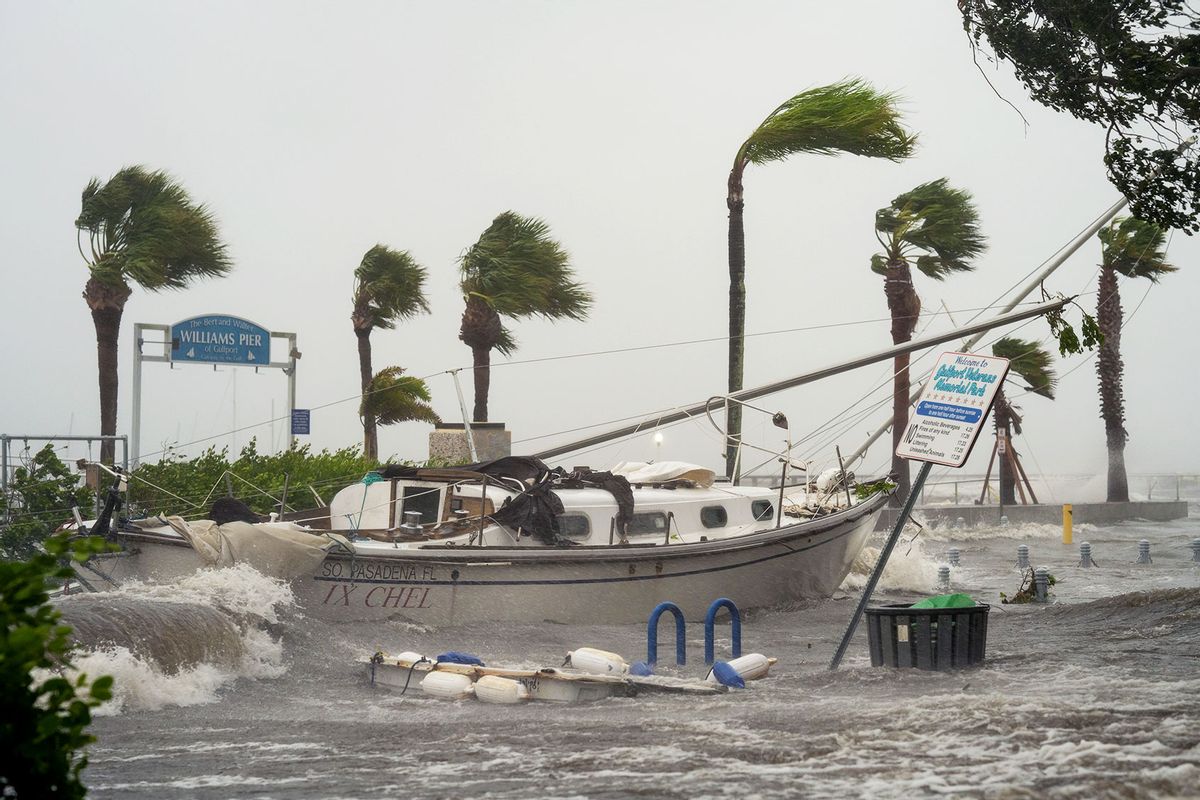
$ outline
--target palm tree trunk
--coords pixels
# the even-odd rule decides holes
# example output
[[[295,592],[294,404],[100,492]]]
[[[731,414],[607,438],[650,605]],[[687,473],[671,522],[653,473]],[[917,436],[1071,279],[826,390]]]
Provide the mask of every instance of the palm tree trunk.
[[[365,398],[366,393],[373,377],[370,337],[371,329],[355,329],[357,340],[360,369],[361,389]],[[364,457],[371,460],[378,460],[377,426],[375,417],[369,413],[364,413],[362,419],[364,434]]]
[[[488,399],[490,387],[490,347],[472,347],[474,384],[475,395],[474,399],[473,422],[488,422]]]
[[[730,173],[728,180],[727,206],[729,211],[728,254],[730,283],[729,292],[728,391],[731,395],[743,388],[744,372],[745,291],[745,266],[744,205],[742,179],[745,162],[740,156],[737,163]],[[726,476],[734,479],[734,470],[742,426],[742,406],[730,403],[727,409]]]
[[[1123,313],[1121,306],[1116,271],[1110,266],[1102,266],[1098,292],[1097,323],[1104,337],[1097,361],[1097,371],[1100,387],[1101,413],[1105,426],[1108,455],[1107,498],[1108,502],[1125,502],[1129,501],[1128,482],[1124,459],[1124,450],[1128,434],[1124,427],[1123,376],[1123,362],[1120,355],[1120,338]]]
[[[1011,449],[1011,417],[1002,386],[998,391],[995,400],[994,422],[997,436],[1004,449],[1002,454],[998,449],[999,467],[998,471],[1000,504],[1005,505],[1016,505],[1015,485],[1017,477],[1014,470]]]
[[[116,434],[117,424],[118,386],[118,346],[120,325],[124,306],[132,291],[125,285],[114,287],[93,278],[88,279],[83,296],[91,311],[97,339],[98,380],[100,401],[101,435],[112,436]],[[115,460],[115,441],[110,439],[101,441],[100,458],[101,463],[112,465]]]
[[[894,344],[901,344],[910,340],[920,311],[920,300],[913,288],[910,268],[903,258],[889,260],[884,286],[891,317],[891,333]],[[908,425],[908,416],[910,400],[910,357],[908,353],[894,357],[893,395],[893,442],[892,471],[897,483],[897,489],[890,501],[893,506],[900,506],[911,490],[910,474],[908,461],[894,454],[900,445]]]

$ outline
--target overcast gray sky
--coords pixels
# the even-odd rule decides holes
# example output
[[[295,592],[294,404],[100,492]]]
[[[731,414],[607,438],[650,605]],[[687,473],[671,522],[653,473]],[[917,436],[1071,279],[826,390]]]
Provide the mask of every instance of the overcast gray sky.
[[[587,323],[517,322],[518,361],[722,337],[727,326],[726,177],[737,147],[772,108],[800,90],[855,75],[902,96],[907,124],[921,136],[919,154],[904,163],[812,156],[746,171],[747,333],[747,350],[747,386],[774,380],[890,344],[882,280],[869,271],[874,210],[918,183],[943,176],[974,193],[991,246],[976,272],[939,283],[916,277],[927,310],[947,306],[961,322],[1016,283],[1118,198],[1103,172],[1103,130],[1036,106],[1003,65],[983,69],[1029,124],[997,97],[975,66],[953,2],[442,2],[438,3],[0,2],[0,273],[2,277],[0,433],[98,432],[94,328],[80,294],[87,276],[72,229],[85,183],[134,163],[167,170],[215,212],[237,267],[230,277],[175,294],[135,291],[126,308],[121,339],[120,429],[129,430],[133,323],[171,323],[202,313],[229,313],[300,337],[299,406],[314,408],[312,444],[332,448],[362,441],[357,411],[356,395],[357,356],[349,319],[353,268],[375,242],[410,251],[428,270],[432,314],[373,335],[376,368],[394,364],[429,380],[436,409],[448,420],[460,419],[449,369],[470,365],[470,352],[457,338],[462,306],[455,259],[506,208],[546,219],[597,300]],[[491,418],[507,422],[522,453],[573,437],[560,432],[697,401],[724,390],[725,342],[511,365],[494,358]],[[1130,471],[1199,471],[1195,408],[1200,244],[1175,233],[1169,255],[1182,269],[1145,295],[1145,281],[1122,285],[1126,314],[1138,309],[1124,336]],[[278,372],[153,365],[145,367],[143,451],[242,444],[256,434],[263,450],[283,443],[282,424],[228,434],[283,413],[286,381]],[[1026,464],[1035,472],[1103,472],[1105,455],[1093,362],[1076,357],[1056,363],[1064,377],[1057,402],[1024,396]],[[886,380],[886,368],[875,367],[761,401],[786,413],[798,435],[822,424]],[[720,468],[720,436],[703,420],[666,430],[661,454]],[[1049,285],[1093,307],[1099,245],[1092,242],[1055,275]],[[414,423],[380,429],[381,452],[423,459],[429,426]],[[596,466],[657,455],[650,433],[615,447],[562,459]],[[874,413],[836,440],[849,451],[881,420]],[[776,445],[778,433],[752,414],[746,432]],[[873,447],[863,472],[885,465],[889,447]],[[966,469],[982,472],[990,442],[982,443]],[[1016,335],[1042,339],[1048,328],[1038,320]],[[951,326],[944,314],[930,321],[930,332]],[[885,399],[876,391],[859,408]]]

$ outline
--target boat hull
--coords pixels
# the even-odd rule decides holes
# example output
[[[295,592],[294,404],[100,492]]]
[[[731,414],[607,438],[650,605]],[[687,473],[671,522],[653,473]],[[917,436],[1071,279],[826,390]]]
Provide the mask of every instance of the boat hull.
[[[335,621],[398,620],[432,626],[458,625],[484,621],[582,623],[623,623],[644,621],[659,602],[673,601],[689,619],[701,618],[715,599],[727,597],[743,611],[829,597],[842,582],[873,528],[885,498],[875,497],[844,511],[771,530],[723,540],[663,545],[558,548],[430,547],[415,549],[375,549],[371,554],[331,551],[313,574],[295,579],[294,590],[306,613]],[[119,534],[125,552],[92,562],[81,575],[101,588],[133,578],[169,581],[200,568],[200,559],[187,545],[152,533]]]

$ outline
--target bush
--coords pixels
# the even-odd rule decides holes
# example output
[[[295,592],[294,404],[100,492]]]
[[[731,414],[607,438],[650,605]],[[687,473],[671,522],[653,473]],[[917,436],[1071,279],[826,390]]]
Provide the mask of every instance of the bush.
[[[71,519],[72,506],[90,507],[92,499],[87,489],[79,485],[79,478],[57,457],[51,444],[47,444],[35,454],[28,466],[18,467],[14,472],[7,496],[0,496],[0,557],[24,559],[36,552],[40,543],[62,523]]]
[[[314,490],[326,504],[337,491],[360,479],[368,472],[379,467],[379,462],[363,457],[358,447],[311,453],[308,443],[273,455],[258,454],[255,439],[241,450],[236,460],[229,461],[227,448],[210,448],[193,459],[167,457],[157,463],[140,465],[132,472],[128,500],[131,508],[147,514],[166,512],[188,516],[207,513],[213,500],[227,493],[224,476],[227,471],[233,493],[261,515],[277,510],[286,475],[289,488],[288,509],[312,508],[317,505]]]
[[[4,797],[35,798],[83,798],[87,792],[79,777],[88,760],[83,749],[96,738],[86,733],[92,709],[111,697],[112,677],[104,676],[89,683],[85,674],[72,681],[62,676],[61,670],[70,666],[68,658],[70,627],[58,624],[61,614],[48,604],[47,581],[71,576],[71,569],[61,563],[68,554],[79,560],[110,548],[98,536],[70,541],[62,534],[46,539],[43,551],[24,561],[0,561],[0,754],[0,794]],[[56,670],[56,674],[38,683],[33,670]]]

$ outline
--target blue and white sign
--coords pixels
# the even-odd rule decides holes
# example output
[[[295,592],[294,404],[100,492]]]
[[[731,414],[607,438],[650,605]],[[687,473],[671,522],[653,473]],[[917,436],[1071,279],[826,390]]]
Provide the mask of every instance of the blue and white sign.
[[[291,435],[310,435],[310,409],[294,409],[291,413]]]
[[[959,468],[966,462],[1009,367],[1008,359],[976,354],[949,352],[940,356],[930,379],[923,388],[912,417],[896,452],[900,457]]]
[[[267,365],[270,361],[270,333],[261,326],[240,318],[226,315],[205,315],[184,320],[171,326],[170,335],[171,341],[170,358],[171,362],[185,362],[258,365]]]

